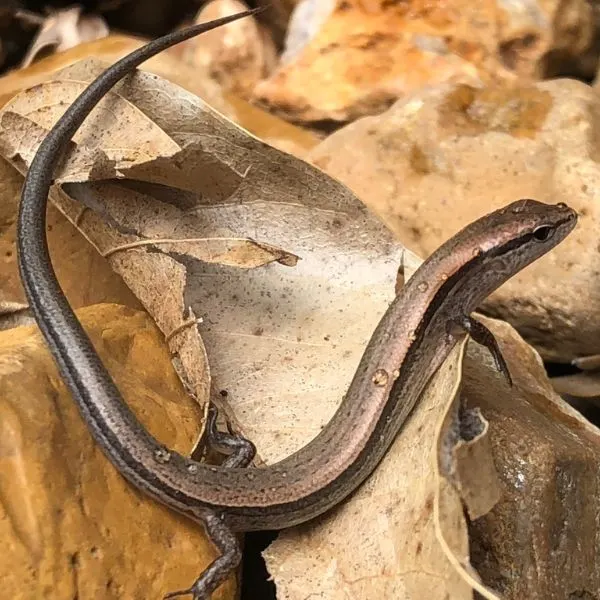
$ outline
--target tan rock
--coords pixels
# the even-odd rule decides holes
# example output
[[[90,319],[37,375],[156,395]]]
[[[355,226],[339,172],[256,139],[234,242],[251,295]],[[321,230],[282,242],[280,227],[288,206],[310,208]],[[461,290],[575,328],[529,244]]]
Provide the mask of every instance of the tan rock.
[[[486,83],[511,80],[518,77],[530,80],[549,74],[580,71],[590,76],[594,70],[596,24],[589,4],[583,0],[541,0],[537,3],[513,2],[509,3],[462,0],[441,3],[411,2],[392,3],[381,0],[336,0],[335,7],[324,23],[315,29],[304,49],[291,60],[282,64],[270,78],[256,87],[255,98],[290,120],[307,122],[324,120],[345,121],[384,110],[395,100],[424,86],[446,82]],[[293,28],[288,36],[299,37]],[[315,11],[319,3],[311,2]]]
[[[598,50],[596,38],[598,27],[598,22],[593,4],[584,0],[538,0],[531,2],[524,0],[508,3],[498,3],[501,8],[498,33],[498,49],[499,57],[504,66],[522,78],[531,79],[539,79],[568,74],[588,78],[593,77],[598,61]]]
[[[205,539],[202,527],[178,515],[133,489],[117,472],[92,439],[58,373],[41,336],[34,327],[23,327],[0,333],[0,415],[0,532],[5,548],[0,566],[3,596],[18,599],[50,597],[60,600],[74,597],[104,600],[119,598],[161,598],[165,593],[189,586],[215,554],[212,545]],[[174,372],[163,337],[145,314],[118,305],[99,305],[79,311],[79,316],[129,405],[152,434],[181,453],[189,453],[201,419],[197,405],[185,392]],[[228,584],[216,598],[233,598],[233,586]]]
[[[591,87],[571,80],[558,80],[515,89],[475,89],[468,86],[448,85],[429,89],[400,101],[381,116],[362,119],[330,136],[310,154],[311,161],[345,183],[393,229],[406,246],[425,257],[467,223],[496,208],[525,196],[548,202],[566,202],[580,213],[577,230],[559,247],[511,280],[484,304],[486,311],[510,320],[546,358],[561,360],[598,352],[600,341],[597,316],[600,305],[600,289],[598,285],[597,236],[600,216],[596,190],[600,189],[600,172],[596,156],[598,152],[598,100]]]
[[[276,61],[276,48],[266,29],[262,28],[255,18],[249,17],[208,32],[185,43],[185,51],[182,56],[185,61],[192,66],[207,72],[225,89],[245,98],[250,96],[257,82],[266,77],[273,68]],[[206,22],[246,10],[247,6],[239,0],[216,0],[203,7],[195,20],[196,23]]]
[[[291,120],[307,122],[325,120],[345,121],[384,110],[399,96],[430,83],[449,81],[479,82],[479,76],[476,69],[468,60],[453,52],[443,40],[435,36],[435,28],[421,26],[399,6],[364,8],[362,2],[338,2],[331,16],[319,29],[315,36],[295,59],[283,65],[268,79],[255,88],[255,99],[269,106],[271,110]]]

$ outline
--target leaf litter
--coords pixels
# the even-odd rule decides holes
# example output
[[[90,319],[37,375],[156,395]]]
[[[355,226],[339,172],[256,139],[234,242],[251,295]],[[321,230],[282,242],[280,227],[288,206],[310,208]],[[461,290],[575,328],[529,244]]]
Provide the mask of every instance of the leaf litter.
[[[240,129],[191,94],[155,76],[139,72],[122,82],[104,99],[76,135],[50,198],[109,262],[150,313],[165,336],[180,376],[201,406],[211,397],[235,413],[235,423],[258,447],[262,460],[271,464],[306,444],[329,420],[343,396],[370,335],[394,295],[398,269],[410,255],[348,189],[314,167],[274,149]],[[487,514],[499,500],[486,426],[465,451],[476,471],[495,484],[479,490],[477,477],[466,484],[457,475],[455,447],[465,447],[459,436],[447,443],[448,432],[455,431],[463,347],[459,345],[445,363],[379,469],[350,501],[311,523],[286,532],[267,550],[267,562],[277,581],[279,598],[303,598],[313,579],[318,579],[325,598],[355,598],[388,597],[473,598],[473,587],[490,599],[497,597],[482,585],[468,561],[469,541],[463,503],[478,517]],[[0,151],[19,171],[24,171],[46,131],[103,65],[93,60],[75,64],[56,75],[56,79],[18,95],[0,113]]]

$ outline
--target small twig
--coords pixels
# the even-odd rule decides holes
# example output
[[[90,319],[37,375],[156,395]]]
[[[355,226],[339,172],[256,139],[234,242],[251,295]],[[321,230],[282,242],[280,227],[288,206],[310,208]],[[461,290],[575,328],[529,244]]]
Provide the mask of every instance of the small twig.
[[[14,13],[14,17],[28,24],[40,26],[45,22],[46,18],[26,9],[17,9]]]
[[[168,334],[165,337],[166,342],[169,343],[173,337],[180,333],[180,332],[193,326],[201,324],[203,321],[202,317],[198,318],[191,319],[185,322],[176,328]]]
[[[227,241],[250,242],[249,238],[230,238],[226,237],[220,238],[215,237],[213,238],[162,238],[141,240],[117,246],[104,252],[102,256],[106,258],[115,253],[133,248],[151,245],[170,244],[193,243],[216,241]]]

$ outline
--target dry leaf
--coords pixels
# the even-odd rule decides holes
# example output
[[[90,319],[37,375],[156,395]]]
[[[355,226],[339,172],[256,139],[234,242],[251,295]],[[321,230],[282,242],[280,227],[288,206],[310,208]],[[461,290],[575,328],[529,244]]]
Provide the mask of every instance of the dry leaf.
[[[501,600],[497,593],[483,585],[478,574],[470,565],[467,522],[464,516],[463,508],[471,519],[478,518],[488,513],[500,499],[501,492],[487,436],[487,424],[477,409],[470,411],[462,410],[459,391],[460,379],[452,393],[446,396],[452,399],[441,416],[435,435],[437,461],[434,468],[434,527],[440,548],[455,574],[487,600]],[[458,376],[462,378],[462,352],[457,367]]]
[[[281,533],[278,538],[265,552],[267,567],[277,583],[278,600],[301,600],[311,594],[327,600],[345,599],[366,600],[385,598],[412,600],[416,598],[462,600],[472,598],[471,587],[446,557],[442,546],[438,540],[436,520],[453,540],[454,549],[462,557],[468,554],[467,529],[460,500],[445,503],[443,512],[435,509],[438,484],[436,472],[436,433],[459,384],[462,345],[458,345],[434,377],[409,420],[378,468],[350,500],[316,521]]]
[[[140,304],[106,262],[86,241],[81,233],[51,204],[48,209],[47,222],[47,230],[48,242],[56,273],[72,305],[76,308],[98,302],[114,302],[140,309]],[[17,207],[19,202],[23,178],[6,160],[0,157],[0,257],[1,261],[0,276],[0,304],[4,307],[0,314],[0,329],[4,329],[30,323],[31,319],[19,277],[15,244]]]
[[[42,50],[52,47],[57,52],[63,51],[87,41],[91,41],[108,36],[109,32],[108,27],[101,17],[94,15],[82,15],[82,6],[74,6],[63,10],[58,10],[46,18],[21,64],[22,68],[29,66]]]
[[[99,173],[153,180],[163,185],[113,182],[63,185],[63,189],[95,210],[84,211],[63,193],[52,194],[63,210],[103,252],[140,238],[251,238],[261,253],[270,248],[269,260],[290,264],[290,256],[303,259],[292,269],[275,264],[250,273],[208,262],[210,253],[199,259],[160,246],[135,248],[110,255],[109,260],[143,302],[165,334],[181,331],[169,341],[186,379],[201,402],[208,396],[208,370],[203,341],[210,347],[214,391],[227,390],[248,435],[258,441],[263,456],[271,460],[289,453],[328,420],[339,401],[365,343],[393,295],[395,276],[403,249],[345,188],[310,166],[263,145],[206,107],[198,98],[150,75],[139,73],[110,96],[76,136],[77,147],[61,174],[61,182]],[[18,163],[30,160],[35,146],[6,125],[20,123],[39,140],[44,134],[31,107],[37,106],[43,115],[44,101],[30,103],[31,92],[22,95],[28,117],[18,116],[18,98],[1,114],[3,150]],[[113,124],[116,111],[132,116],[131,130],[145,132],[113,144],[105,117]],[[279,416],[291,410],[305,415],[293,430],[281,433]],[[158,158],[131,167],[140,156],[139,142],[146,138],[144,162],[156,147]],[[182,325],[202,316],[201,338],[196,328],[181,329]],[[73,81],[61,80],[50,85],[68,87]],[[273,425],[265,427],[265,409]],[[95,68],[83,67],[80,71],[89,75]],[[128,106],[127,98],[135,101],[136,109]],[[73,78],[77,71],[75,66],[67,74]],[[256,267],[255,255],[247,266]]]

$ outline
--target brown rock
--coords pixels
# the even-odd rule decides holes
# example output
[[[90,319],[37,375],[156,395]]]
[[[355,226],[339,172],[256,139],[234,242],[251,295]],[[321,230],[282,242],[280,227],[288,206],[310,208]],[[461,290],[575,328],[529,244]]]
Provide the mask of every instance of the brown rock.
[[[35,327],[22,327],[0,334],[0,366],[2,390],[0,407],[2,431],[0,447],[0,533],[6,548],[0,570],[4,596],[16,599],[51,597],[57,600],[76,597],[100,600],[119,598],[161,598],[165,593],[189,586],[215,554],[211,544],[205,539],[202,527],[178,515],[133,489],[118,473],[91,438],[70,395],[61,380],[47,349]],[[100,305],[78,311],[80,318],[129,405],[151,433],[168,446],[184,454],[190,451],[201,419],[196,403],[186,394],[174,372],[163,337],[145,314],[115,305]],[[217,597],[222,599],[233,597],[233,587],[228,584]]]
[[[307,122],[324,120],[345,121],[384,110],[396,99],[428,85],[446,82],[483,83],[511,80],[515,77],[530,79],[550,74],[578,71],[593,74],[596,22],[592,17],[592,8],[583,0],[548,0],[533,6],[510,3],[511,9],[498,2],[475,3],[467,0],[454,0],[442,3],[424,3],[418,0],[396,3],[374,0],[368,3],[358,0],[337,0],[329,18],[315,31],[304,49],[288,62],[283,63],[274,75],[256,88],[256,98],[290,120]],[[298,36],[293,28],[288,36]]]
[[[359,121],[333,134],[311,153],[310,160],[345,183],[392,228],[405,244],[422,256],[426,256],[467,223],[492,210],[526,196],[551,203],[565,201],[580,213],[578,229],[559,247],[514,278],[485,303],[485,310],[510,320],[545,357],[561,360],[598,352],[600,340],[596,316],[600,306],[600,290],[597,280],[600,270],[597,259],[598,208],[595,195],[600,183],[597,155],[598,100],[590,87],[576,81],[556,80],[529,87],[476,89],[462,85],[434,87],[400,101],[384,114]]]
[[[509,9],[504,2],[500,14],[498,48],[499,57],[504,66],[522,78],[529,79],[540,79],[568,75],[589,79],[594,75],[598,62],[598,44],[597,39],[598,23],[597,10],[592,2],[584,0],[539,0],[533,3],[520,1],[509,3]]]
[[[469,408],[478,408],[489,423],[488,437],[502,493],[498,501],[490,511],[470,523],[469,530],[471,563],[487,585],[500,592],[505,600],[552,600],[597,598],[600,593],[600,572],[597,567],[600,533],[598,520],[600,491],[598,464],[600,459],[600,431],[562,401],[553,391],[537,354],[520,342],[507,325],[493,329],[506,356],[517,386],[508,391],[500,378],[491,379],[485,376],[479,362],[486,351],[470,347],[475,362],[466,361],[463,395]],[[474,481],[475,490],[487,483],[478,476]]]
[[[278,45],[282,45],[290,16],[294,8],[301,0],[256,0],[255,5],[261,7],[268,9],[260,15],[260,20],[267,25],[273,36],[275,41]]]

